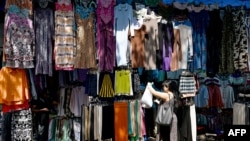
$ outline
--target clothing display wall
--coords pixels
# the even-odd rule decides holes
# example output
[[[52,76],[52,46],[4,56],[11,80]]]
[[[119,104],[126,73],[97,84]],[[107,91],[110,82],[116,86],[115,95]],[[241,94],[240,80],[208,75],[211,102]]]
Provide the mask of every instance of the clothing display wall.
[[[2,34],[3,38],[1,54],[2,58],[2,66],[0,72],[0,99],[2,118],[0,133],[2,140],[62,140],[91,141],[95,140],[136,141],[154,139],[158,139],[162,133],[172,140],[196,141],[199,134],[212,133],[219,136],[225,124],[249,124],[249,102],[248,95],[250,63],[249,59],[250,51],[250,5],[247,0],[238,1],[194,0],[185,1],[181,0],[174,1],[166,0],[42,0],[5,0],[0,2],[0,10],[4,11]],[[157,98],[153,97],[153,105],[149,108],[142,107],[140,100],[148,82],[153,82],[155,88],[159,91],[163,91],[162,82],[168,78],[176,83],[174,105],[175,116],[171,128],[158,126],[155,122],[155,116],[157,112]]]

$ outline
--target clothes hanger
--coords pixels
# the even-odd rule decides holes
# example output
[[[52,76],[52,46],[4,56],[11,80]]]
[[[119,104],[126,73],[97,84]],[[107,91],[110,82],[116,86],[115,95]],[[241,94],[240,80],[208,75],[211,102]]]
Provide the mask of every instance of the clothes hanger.
[[[88,7],[91,8],[92,7],[93,8],[97,8],[97,4],[96,3],[94,0],[90,0],[92,1],[90,2]]]
[[[58,0],[58,3],[62,5],[68,5],[72,2],[69,0]]]
[[[121,0],[121,4],[126,4],[126,0]]]
[[[49,0],[39,0],[39,2],[38,3],[41,8],[46,8],[48,6]]]

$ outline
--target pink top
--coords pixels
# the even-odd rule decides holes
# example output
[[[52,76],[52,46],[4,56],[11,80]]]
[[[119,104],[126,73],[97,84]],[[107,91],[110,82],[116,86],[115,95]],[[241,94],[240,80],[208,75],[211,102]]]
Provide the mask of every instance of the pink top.
[[[114,14],[114,10],[115,0],[98,0],[98,6],[97,13],[103,22],[106,24],[112,20],[113,20]]]

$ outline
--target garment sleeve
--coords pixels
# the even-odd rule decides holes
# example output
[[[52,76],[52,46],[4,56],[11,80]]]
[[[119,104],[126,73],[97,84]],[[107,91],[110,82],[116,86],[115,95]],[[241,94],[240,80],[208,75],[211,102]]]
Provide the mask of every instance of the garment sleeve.
[[[10,45],[10,40],[11,36],[10,38],[9,24],[11,21],[11,20],[10,16],[6,15],[4,29],[4,33],[5,37],[4,42],[4,54],[8,54],[8,51],[7,50]],[[4,61],[6,61],[5,59]]]
[[[6,45],[6,41],[7,37],[6,39],[7,35],[7,31],[8,25],[10,18],[7,13],[4,20],[5,24],[4,25],[4,35],[3,48],[3,62],[6,62],[5,50],[6,46],[5,48]]]
[[[188,39],[190,50],[189,49],[190,56],[193,56],[193,45],[192,32],[192,28],[190,27],[188,31]]]
[[[50,24],[49,22],[50,26],[50,33],[53,40],[54,40],[55,30],[54,26],[55,27],[54,19],[54,15],[52,9],[50,12],[50,22],[49,20]]]
[[[163,33],[162,28],[162,23],[159,22],[158,25],[158,40],[159,44],[158,42],[159,48],[160,53],[162,53],[163,41],[163,35],[162,31]]]
[[[3,68],[1,71],[0,69],[0,94],[1,92],[0,100],[0,104],[3,103],[3,99],[2,98],[4,95],[4,83],[5,85],[4,80],[3,70],[4,70]]]
[[[22,72],[22,77],[21,75],[22,79],[23,83],[22,81],[23,85],[22,83],[24,95],[25,100],[30,100],[31,98],[30,92],[29,89],[30,91],[29,86],[30,88],[28,80],[28,76],[25,70],[21,70]],[[22,92],[20,91],[21,96],[22,94]]]
[[[113,19],[114,24],[113,22],[114,27],[113,31],[113,35],[116,36],[117,24],[116,25],[117,15],[117,7],[118,5],[114,7],[114,21]]]
[[[77,115],[78,116],[75,108],[78,108],[77,103],[77,98],[78,98],[76,94],[76,90],[75,92],[76,88],[72,88],[71,94],[70,98],[69,107],[72,113],[76,116]]]
[[[130,36],[134,36],[134,32],[133,19],[134,19],[133,14],[133,10],[131,5],[128,5],[129,11],[129,23],[130,29],[129,27],[130,31]]]
[[[159,38],[158,37],[159,33],[158,35],[159,28],[158,27],[158,23],[155,23],[155,28],[154,26],[155,30],[154,28],[155,32],[155,40],[156,50],[160,49],[159,48]]]

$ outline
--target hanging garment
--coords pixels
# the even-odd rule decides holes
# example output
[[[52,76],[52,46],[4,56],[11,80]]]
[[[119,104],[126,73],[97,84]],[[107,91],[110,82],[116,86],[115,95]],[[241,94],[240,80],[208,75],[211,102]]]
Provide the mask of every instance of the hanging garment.
[[[35,37],[36,45],[35,43],[36,49],[36,54],[35,52],[36,59],[35,74],[47,74],[50,76],[52,76],[53,68],[52,61],[53,49],[53,45],[54,29],[55,31],[54,24],[54,16],[53,9],[49,8],[42,8],[38,7],[34,9],[34,17]]]
[[[79,68],[83,69],[90,68],[95,68],[97,67],[96,62],[96,58],[95,31],[95,19],[94,21],[95,16],[94,9],[92,8],[86,8],[80,5],[76,5],[75,10],[75,16],[77,32],[76,33],[76,55],[75,59],[74,68]]]
[[[128,102],[115,102],[114,105],[114,135],[115,133],[114,137],[116,141],[128,141],[128,117],[127,119],[128,115]]]
[[[113,31],[114,31],[114,35],[116,40],[116,58],[117,66],[121,66],[128,65],[127,55],[128,45],[128,40],[129,30],[130,32],[130,36],[134,36],[134,29],[132,25],[131,25],[133,18],[133,11],[132,6],[126,3],[124,4],[119,4],[115,6],[114,11],[114,23],[115,27]]]
[[[133,141],[142,139],[143,138],[142,131],[142,125],[143,127],[142,122],[143,122],[141,117],[142,117],[140,102],[141,101],[135,100],[128,102],[128,128],[129,140]]]
[[[195,43],[193,45],[193,53],[194,51],[193,58],[193,68],[194,70],[199,69],[206,70],[207,68],[207,47],[206,34],[206,30],[210,21],[209,20],[209,12],[206,10],[202,10],[198,12],[197,12],[193,10],[193,11],[190,12],[188,16],[189,16],[190,21],[192,24],[192,30],[193,28],[192,36],[193,36],[192,38]],[[212,56],[215,57],[220,57],[218,56]],[[218,51],[217,48],[216,50]],[[197,8],[199,8],[198,6]],[[211,32],[210,30],[209,32]]]
[[[102,134],[101,132],[102,136],[102,140],[104,140],[109,139],[114,140],[115,134],[116,130],[117,131],[115,127],[116,123],[114,122],[116,121],[120,123],[121,123],[123,122],[119,119],[125,120],[127,119],[121,116],[123,118],[119,118],[117,119],[119,120],[114,120],[118,118],[114,118],[116,117],[115,116],[116,114],[115,113],[115,109],[113,104],[111,105],[109,105],[103,106],[102,113]],[[126,122],[124,125],[127,125]],[[128,136],[124,137],[127,138],[127,137]],[[126,128],[125,126],[123,127]],[[124,133],[126,134],[125,131]],[[107,130],[108,129],[110,130]]]
[[[244,103],[235,102],[233,105],[233,123],[231,124],[236,125],[247,125],[249,121],[249,110],[246,104]]]
[[[5,10],[8,10],[11,5],[15,5],[20,8],[23,9],[28,9],[29,14],[32,15],[33,13],[33,1],[27,0],[21,0],[23,1],[17,0],[4,0],[6,1],[5,6]]]
[[[162,21],[158,23],[159,33],[159,55],[156,56],[161,56],[162,59],[158,59],[163,61],[159,61],[159,68],[163,70],[169,71],[171,66],[172,59],[174,35],[173,23],[171,21],[167,21],[163,20]]]
[[[182,58],[181,42],[180,35],[180,30],[178,29],[174,29],[174,39],[173,48],[172,55],[172,59],[170,63],[170,69],[171,71],[175,71],[179,69],[179,62]]]
[[[98,79],[99,76],[97,74],[93,74],[89,73],[87,75],[86,84],[85,91],[87,95],[92,96],[97,96],[98,92],[98,83],[99,81],[98,82],[99,77]]]
[[[132,95],[132,88],[131,73],[129,70],[116,70],[115,73],[115,95]]]
[[[115,55],[116,51],[115,38],[113,37],[114,23],[114,12],[115,0],[98,0],[98,6],[96,11],[97,15],[96,14],[97,22],[97,42],[99,67],[101,71],[108,71],[113,70],[113,68],[115,65]]]
[[[232,29],[235,31],[233,31],[235,35],[233,47],[233,55],[234,65],[234,69],[237,70],[247,71],[248,69],[248,56],[247,33],[245,21],[245,17],[246,11],[245,9],[234,9],[232,13],[233,15],[233,21],[235,24],[234,28]]]
[[[131,75],[132,81],[132,86],[133,92],[135,97],[140,97],[141,87],[140,89],[141,85],[141,82],[139,73],[137,69],[135,70],[133,70]]]
[[[207,86],[209,94],[208,106],[211,107],[223,108],[224,104],[223,104],[221,91],[219,86],[215,84],[208,84]]]
[[[247,40],[248,38],[247,44],[248,42],[248,56],[250,56],[250,48],[249,50],[250,46],[250,13],[249,11],[246,15],[245,22],[246,26]],[[250,57],[248,57],[248,65],[249,67],[250,65]],[[250,66],[248,69],[248,71],[250,71]]]
[[[11,124],[11,140],[24,141],[32,141],[32,135],[33,137],[32,130],[32,116],[31,109],[26,110],[14,111],[12,115]]]
[[[146,26],[144,25],[139,29],[135,29],[134,32],[134,36],[135,37],[131,38],[131,48],[132,46],[131,54],[131,58],[132,68],[134,68],[145,67],[146,65],[145,48],[145,42]]]
[[[107,74],[102,74],[101,72],[100,77],[100,79],[99,80],[103,82],[100,84],[100,90],[98,95],[101,97],[114,97],[114,90],[113,83],[111,77],[112,74],[106,73]]]
[[[158,31],[158,27],[157,20],[159,19],[153,18],[148,18],[143,21],[143,23],[146,27],[146,33],[148,37],[146,38],[145,47],[146,64],[145,69],[148,70],[155,70],[156,68],[156,50],[160,49],[159,48]]]
[[[235,101],[235,95],[233,87],[229,84],[228,80],[220,80],[221,87],[220,88],[222,97],[223,105],[224,105],[223,108],[233,108],[233,104]]]
[[[202,34],[202,41],[205,41],[206,38],[207,46],[206,48],[207,52],[207,58],[206,65],[207,63],[206,69],[208,72],[212,72],[216,73],[219,71],[220,61],[226,61],[222,59],[221,56],[229,51],[231,52],[229,48],[229,46],[226,46],[225,50],[223,50],[227,52],[221,52],[223,51],[222,48],[223,43],[222,42],[222,37],[224,37],[226,36],[222,34],[223,28],[224,25],[225,26],[232,23],[229,23],[223,22],[222,21],[220,17],[220,10],[215,10],[209,11],[209,25],[207,25],[205,37],[205,40]],[[201,53],[205,53],[202,49],[201,52]],[[225,33],[223,34],[227,34],[229,33]],[[227,67],[229,66],[224,66]]]
[[[73,70],[74,68],[74,64],[76,52],[76,37],[74,28],[75,24],[73,7],[72,4],[66,5],[61,4],[57,2],[55,5],[56,6],[54,15],[55,17],[55,45],[54,50],[55,66],[56,70]]]
[[[0,91],[1,95],[0,99],[0,103],[9,106],[14,106],[12,107],[18,106],[18,105],[27,103],[30,99],[30,96],[27,76],[25,69],[17,69],[13,68],[3,67],[0,72]],[[12,109],[12,111],[15,110],[17,109]]]
[[[89,98],[87,94],[85,94],[85,87],[83,86],[79,86],[72,88],[72,89],[69,105],[70,110],[74,115],[74,117],[80,117],[81,115],[81,108],[80,110],[81,105],[88,105],[89,103]]]
[[[22,9],[18,7],[15,5],[10,5],[7,14],[6,12],[5,25],[5,44],[4,48],[5,62],[5,66],[13,68],[34,68],[34,61],[33,63],[35,52],[35,47],[34,45],[35,41],[35,37],[33,25],[33,21],[29,18],[29,13],[28,9]]]
[[[179,89],[180,97],[182,98],[189,97],[193,97],[195,96],[197,91],[196,82],[194,75],[189,75],[181,74],[179,80]],[[187,97],[186,95],[187,93]]]
[[[194,100],[196,107],[203,108],[207,106],[208,105],[208,101],[209,97],[207,86],[204,84],[200,84],[199,88],[196,95],[195,94]]]
[[[234,40],[233,40],[235,37],[234,32],[232,32],[232,29],[234,29],[234,25],[232,11],[228,9],[225,9],[224,12],[223,22],[222,33],[223,33],[222,36],[221,42],[222,40],[221,47],[221,59],[219,67],[219,72],[222,73],[233,73],[234,71],[233,51],[233,46]],[[219,24],[215,24],[214,27],[216,27],[216,30]],[[212,47],[213,46],[213,42],[211,42]],[[214,35],[211,35],[211,37],[214,37]],[[218,44],[220,43],[219,41]],[[208,37],[210,37],[209,35]],[[213,56],[215,56],[214,54]],[[209,46],[208,47],[209,49]]]
[[[182,55],[181,59],[182,58],[179,62],[179,69],[188,69],[188,61],[192,61],[188,59],[191,59],[193,55],[193,44],[192,33],[192,29],[191,22],[188,20],[183,21],[185,22],[175,22],[175,26],[174,27],[180,30],[181,47]]]

